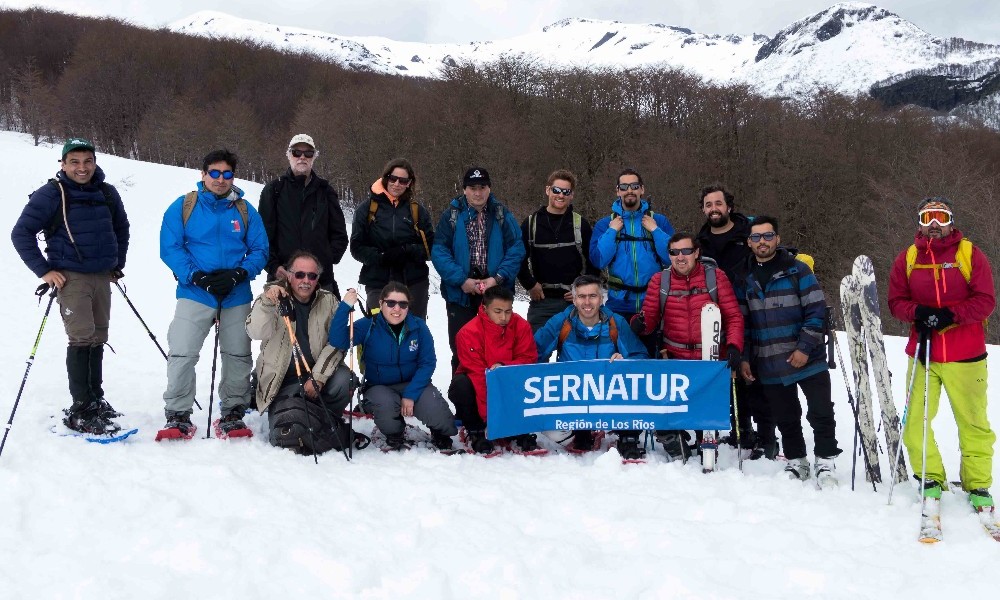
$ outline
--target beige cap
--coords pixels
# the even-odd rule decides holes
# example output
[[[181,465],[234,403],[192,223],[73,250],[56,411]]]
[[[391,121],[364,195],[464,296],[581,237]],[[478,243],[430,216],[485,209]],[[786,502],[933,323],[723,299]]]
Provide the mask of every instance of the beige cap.
[[[289,144],[289,148],[293,147],[297,144],[306,144],[310,146],[315,149],[316,147],[312,137],[306,134],[296,134],[291,140]]]

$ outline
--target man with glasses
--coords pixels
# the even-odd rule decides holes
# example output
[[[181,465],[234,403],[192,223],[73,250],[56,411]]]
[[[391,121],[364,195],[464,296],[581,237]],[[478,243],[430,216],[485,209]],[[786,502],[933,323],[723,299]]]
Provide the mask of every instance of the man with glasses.
[[[553,316],[566,309],[572,302],[571,284],[576,277],[585,274],[599,275],[599,270],[593,267],[588,257],[591,240],[592,230],[590,223],[574,210],[572,203],[577,180],[574,173],[560,168],[549,175],[545,189],[547,203],[525,219],[521,225],[522,239],[526,249],[526,256],[522,263],[518,279],[531,298],[526,319],[534,333]]]
[[[759,216],[754,219],[748,239],[753,255],[746,264],[744,280],[735,285],[745,321],[745,359],[741,364],[741,374],[748,382],[759,379],[771,415],[781,434],[787,464],[785,471],[791,479],[804,480],[811,476],[801,422],[802,412],[797,387],[805,394],[808,409],[806,415],[814,434],[815,474],[818,487],[836,487],[835,458],[841,453],[836,438],[834,409],[831,397],[831,386],[824,341],[826,302],[817,279],[808,266],[780,247],[777,219],[767,216]]]
[[[255,300],[245,326],[250,338],[262,341],[255,369],[257,379],[256,400],[258,412],[267,414],[270,432],[269,440],[272,445],[297,449],[303,444],[310,444],[314,453],[345,447],[348,427],[341,416],[350,399],[352,374],[344,364],[344,352],[329,345],[328,336],[331,321],[340,304],[329,291],[319,288],[318,281],[323,269],[317,258],[308,252],[298,251],[286,265],[286,277],[265,286],[263,293]],[[284,315],[289,317],[301,355],[301,359],[310,370],[308,375],[302,364],[297,365]],[[342,438],[330,440],[331,435]]]
[[[333,265],[339,264],[349,244],[345,220],[336,192],[326,179],[319,177],[313,168],[319,153],[311,136],[298,133],[290,140],[286,154],[290,166],[282,176],[264,186],[258,204],[269,242],[269,255],[266,267],[268,280],[287,278],[287,271],[282,267],[297,250],[307,250],[318,258],[323,268],[320,286],[340,297],[340,292],[333,273]]]
[[[453,372],[458,364],[455,340],[458,331],[478,314],[483,292],[494,285],[500,285],[513,290],[525,252],[520,230],[515,217],[491,192],[491,179],[485,168],[471,167],[463,177],[463,194],[451,200],[441,215],[436,231],[431,252],[432,262],[441,277],[441,292],[446,302],[449,342],[452,353],[451,365]]]
[[[246,428],[242,418],[250,401],[251,348],[244,324],[250,310],[251,294],[249,281],[262,271],[268,256],[268,240],[259,214],[243,197],[243,191],[233,184],[238,157],[225,149],[210,152],[203,161],[202,174],[197,190],[180,197],[169,206],[163,218],[160,235],[160,257],[177,279],[177,302],[174,316],[168,331],[169,352],[167,374],[167,388],[164,393],[166,425],[159,439],[187,438],[194,432],[190,419],[195,393],[195,369],[201,348],[216,319],[222,366],[219,393],[222,414],[220,426],[223,433]]]
[[[946,389],[957,425],[961,452],[960,473],[961,484],[978,513],[992,513],[994,503],[989,491],[992,484],[992,459],[996,437],[990,426],[987,415],[987,351],[985,343],[985,321],[996,305],[991,265],[985,254],[971,243],[954,225],[952,202],[942,197],[926,198],[918,205],[918,227],[913,244],[896,257],[890,274],[888,304],[893,317],[912,324],[906,352],[911,357],[910,369],[916,368],[903,437],[914,473],[927,470],[922,492],[925,497],[940,498],[942,489],[948,482],[941,456],[930,424],[938,410],[942,384]],[[924,397],[927,401],[926,466],[923,456]],[[930,364],[926,366],[926,343],[930,343]],[[925,391],[925,369],[929,369],[929,385]]]
[[[670,262],[667,252],[667,243],[674,230],[667,216],[651,211],[649,199],[644,198],[645,190],[641,176],[632,169],[625,169],[618,175],[616,187],[617,198],[612,207],[612,215],[603,218],[595,224],[589,252],[591,261],[596,268],[605,270],[609,288],[607,308],[628,320],[641,311],[648,282],[652,276]],[[656,353],[655,341],[650,337],[643,340],[650,355]]]

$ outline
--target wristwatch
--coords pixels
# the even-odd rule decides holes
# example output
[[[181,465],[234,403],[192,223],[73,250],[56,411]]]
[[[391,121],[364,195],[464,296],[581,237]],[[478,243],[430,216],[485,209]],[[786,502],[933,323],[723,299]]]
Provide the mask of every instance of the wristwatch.
[[[493,277],[497,284],[498,285],[503,285],[505,280],[505,279],[502,275],[498,274]]]

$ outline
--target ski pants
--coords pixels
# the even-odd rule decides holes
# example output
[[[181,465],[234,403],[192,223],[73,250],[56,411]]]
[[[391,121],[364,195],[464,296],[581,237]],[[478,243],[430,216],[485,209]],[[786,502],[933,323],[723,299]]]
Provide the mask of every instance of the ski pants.
[[[60,314],[71,346],[101,346],[108,341],[111,302],[110,281],[110,272],[84,273],[62,270],[66,282],[56,295],[60,308]]]
[[[217,309],[189,299],[178,299],[174,317],[168,329],[168,340],[169,350],[167,372],[167,388],[163,395],[167,415],[174,413],[191,413],[197,385],[195,367],[199,360],[200,351],[213,326]],[[238,407],[250,405],[251,344],[245,328],[245,322],[251,307],[250,303],[222,309],[218,333],[221,356],[221,374],[218,389],[222,415]]]
[[[992,460],[996,435],[991,429],[987,414],[987,360],[973,362],[930,363],[929,384],[927,395],[928,413],[926,478],[944,484],[948,483],[943,462],[930,424],[938,412],[942,385],[947,393],[957,424],[961,454],[960,477],[964,491],[992,486]],[[914,473],[919,476],[924,467],[922,461],[925,376],[924,365],[918,362],[914,384],[906,414],[903,438]],[[911,358],[907,376],[909,381],[914,362]]]
[[[836,429],[829,371],[825,370],[791,384],[763,384],[762,389],[770,410],[770,414],[781,435],[785,457],[790,460],[807,456],[801,421],[802,411],[797,388],[801,389],[806,398],[807,409],[806,418],[813,430],[814,436],[814,453],[816,457],[831,458],[838,456],[841,452],[836,441]]]
[[[405,422],[401,415],[402,395],[409,383],[404,382],[392,385],[374,385],[365,390],[364,395],[367,406],[371,409],[376,426],[386,435],[403,434]],[[444,398],[434,385],[429,384],[417,400],[415,399],[413,412],[415,417],[432,431],[449,436],[454,436],[457,432],[452,411]]]

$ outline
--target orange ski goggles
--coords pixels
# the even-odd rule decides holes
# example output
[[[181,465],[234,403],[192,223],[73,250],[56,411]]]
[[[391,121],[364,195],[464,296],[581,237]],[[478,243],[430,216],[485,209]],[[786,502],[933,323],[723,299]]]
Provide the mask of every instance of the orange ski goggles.
[[[950,211],[938,208],[932,208],[920,211],[918,215],[918,223],[922,226],[929,226],[935,222],[940,226],[946,226],[952,224],[953,216]]]

